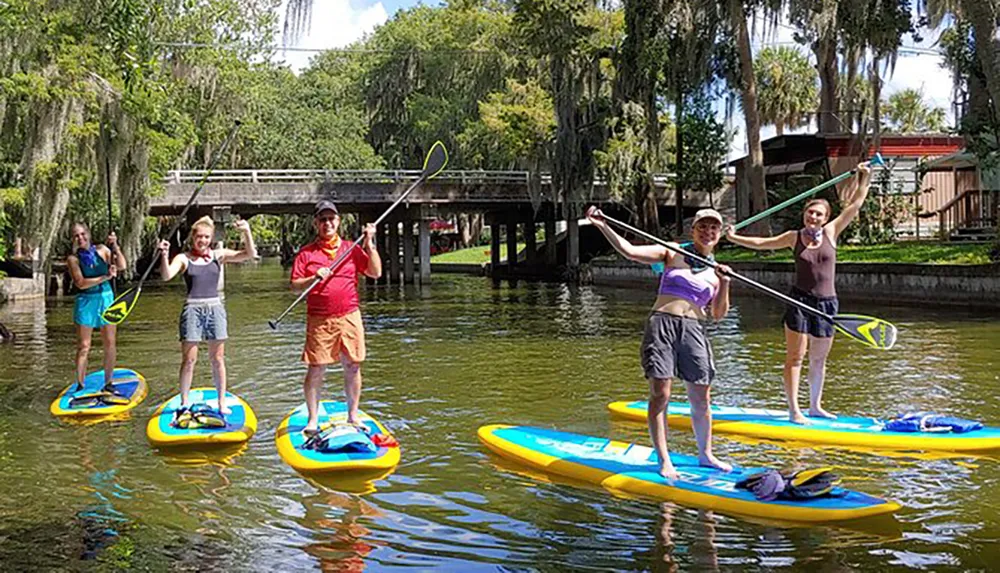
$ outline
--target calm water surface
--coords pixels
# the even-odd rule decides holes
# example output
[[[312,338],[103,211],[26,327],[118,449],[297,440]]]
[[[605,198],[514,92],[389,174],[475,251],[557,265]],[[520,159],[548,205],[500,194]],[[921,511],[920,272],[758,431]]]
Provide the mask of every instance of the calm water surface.
[[[403,445],[403,461],[394,473],[371,482],[303,479],[281,461],[274,446],[274,432],[283,417],[301,402],[303,314],[298,310],[276,334],[265,323],[292,301],[280,266],[268,264],[228,270],[227,302],[231,336],[227,351],[230,388],[252,404],[260,420],[258,432],[243,450],[167,457],[149,448],[144,423],[158,404],[175,394],[179,358],[176,323],[182,300],[180,285],[147,290],[119,334],[119,364],[143,372],[150,384],[150,396],[126,419],[90,425],[63,424],[48,414],[49,403],[72,378],[74,347],[71,300],[0,307],[0,320],[21,335],[15,344],[0,347],[0,551],[1,570],[425,570],[846,570],[863,569],[988,570],[1000,564],[1000,459],[968,457],[928,459],[716,439],[717,452],[738,465],[834,465],[852,488],[893,499],[905,507],[895,518],[845,527],[787,527],[661,503],[615,497],[602,490],[549,481],[488,454],[475,437],[478,426],[488,423],[527,424],[648,443],[643,425],[610,420],[606,403],[645,396],[637,349],[652,291],[531,284],[493,288],[481,278],[437,276],[428,288],[375,287],[366,291],[364,307],[369,349],[362,406],[389,427]],[[900,343],[891,352],[874,352],[841,339],[829,361],[827,407],[838,412],[877,416],[912,408],[939,410],[1000,424],[1000,316],[951,310],[933,311],[845,304],[845,310],[882,316],[900,326]],[[713,390],[720,404],[781,407],[782,309],[772,301],[736,296],[733,312],[711,330],[720,377]],[[673,449],[694,452],[691,433],[671,432]],[[210,385],[209,363],[203,352],[196,383]],[[340,397],[340,373],[333,372],[327,385],[328,397]]]

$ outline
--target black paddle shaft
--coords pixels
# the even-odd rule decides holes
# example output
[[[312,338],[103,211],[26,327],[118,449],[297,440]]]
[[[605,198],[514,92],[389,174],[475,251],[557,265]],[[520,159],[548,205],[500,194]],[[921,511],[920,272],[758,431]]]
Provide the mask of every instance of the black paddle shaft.
[[[207,182],[214,168],[234,138],[241,125],[240,120],[235,120],[232,128],[220,147],[216,150],[207,167],[206,172],[188,200],[181,212],[178,216],[177,220],[165,236],[169,238],[176,232],[184,221],[184,217]],[[157,266],[157,259],[156,255],[159,250],[158,244],[154,251],[153,259],[147,267],[145,271],[142,275],[137,286],[137,289],[141,288],[142,283],[147,279],[154,266]]]
[[[731,270],[728,274],[732,277],[742,282],[776,298],[784,302],[821,317],[832,323],[836,322],[834,317],[753,280],[739,274]],[[675,252],[691,258],[713,268],[718,268],[718,263],[673,245],[657,237],[616,219],[603,215],[601,217],[606,221],[663,246]]]

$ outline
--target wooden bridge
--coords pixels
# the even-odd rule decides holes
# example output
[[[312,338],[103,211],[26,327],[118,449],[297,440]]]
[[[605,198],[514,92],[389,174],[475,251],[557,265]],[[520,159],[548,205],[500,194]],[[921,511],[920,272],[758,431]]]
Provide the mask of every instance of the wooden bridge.
[[[526,245],[524,267],[579,265],[579,238],[576,218],[568,221],[560,204],[555,200],[550,175],[521,171],[444,171],[411,193],[378,230],[380,252],[385,254],[385,275],[388,282],[430,280],[430,221],[455,213],[483,213],[493,236],[492,256],[493,268],[499,268],[500,236],[504,227],[509,252],[516,252],[519,234]],[[313,205],[320,199],[332,199],[343,213],[357,213],[361,222],[376,220],[419,176],[420,170],[217,170],[207,174],[201,170],[169,171],[163,182],[166,192],[150,201],[150,214],[156,216],[177,215],[199,183],[206,181],[190,217],[231,212],[247,218],[257,214],[311,213]],[[658,204],[672,213],[675,203],[671,174],[655,175]],[[615,204],[604,181],[596,180],[583,195],[588,204]],[[710,204],[708,193],[690,192],[684,198],[683,209],[692,211]],[[536,229],[540,223],[545,229],[543,249],[536,244]],[[506,271],[516,273],[517,257],[509,257]],[[556,233],[556,221],[566,221],[566,232]],[[414,274],[414,249],[416,245],[419,274]]]

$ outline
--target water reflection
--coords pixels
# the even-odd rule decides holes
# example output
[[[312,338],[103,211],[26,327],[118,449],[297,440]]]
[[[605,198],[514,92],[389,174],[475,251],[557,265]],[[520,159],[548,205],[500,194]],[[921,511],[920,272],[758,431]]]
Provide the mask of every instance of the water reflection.
[[[15,345],[0,345],[0,548],[3,569],[86,569],[98,562],[150,570],[240,569],[343,570],[395,568],[473,570],[657,570],[977,568],[995,547],[1000,520],[992,500],[1000,496],[1000,468],[995,457],[896,457],[801,444],[716,440],[721,454],[745,466],[835,466],[849,487],[898,501],[905,507],[892,522],[793,527],[615,495],[600,487],[570,484],[506,466],[483,451],[475,430],[485,423],[524,424],[647,443],[645,425],[610,420],[606,403],[645,396],[637,346],[652,295],[642,290],[523,283],[494,290],[482,279],[436,276],[431,285],[366,289],[364,314],[370,337],[363,408],[387,425],[403,446],[403,461],[393,474],[349,481],[302,477],[284,464],[274,448],[274,432],[286,414],[301,403],[303,315],[294,312],[278,332],[263,321],[288,305],[287,276],[276,264],[226,269],[232,345],[227,349],[232,389],[254,407],[260,423],[256,436],[240,449],[190,453],[153,451],[146,440],[143,427],[157,405],[176,393],[175,332],[180,294],[151,284],[118,338],[123,365],[144,373],[150,385],[150,397],[126,418],[87,426],[62,424],[49,415],[48,404],[72,379],[72,305],[62,301],[0,306],[0,320],[19,333]],[[845,340],[837,343],[829,363],[827,400],[840,412],[883,416],[905,406],[937,409],[994,422],[1000,420],[1000,402],[989,399],[1000,390],[1000,322],[981,315],[851,305],[851,310],[892,319],[904,330],[901,349],[877,354]],[[736,295],[736,310],[710,329],[720,374],[715,396],[721,404],[781,407],[782,309],[771,301]],[[671,431],[671,446],[682,453],[695,451],[691,432]],[[339,395],[340,385],[331,378],[326,395]]]

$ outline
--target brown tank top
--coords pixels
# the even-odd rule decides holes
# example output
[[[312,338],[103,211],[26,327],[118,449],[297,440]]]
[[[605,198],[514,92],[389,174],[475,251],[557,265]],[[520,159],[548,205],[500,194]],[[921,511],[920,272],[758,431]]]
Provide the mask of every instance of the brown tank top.
[[[799,230],[795,250],[795,266],[796,276],[795,287],[799,290],[817,297],[832,297],[836,296],[834,284],[836,259],[836,249],[825,232],[819,247],[815,248],[807,248],[804,238],[803,230]]]

